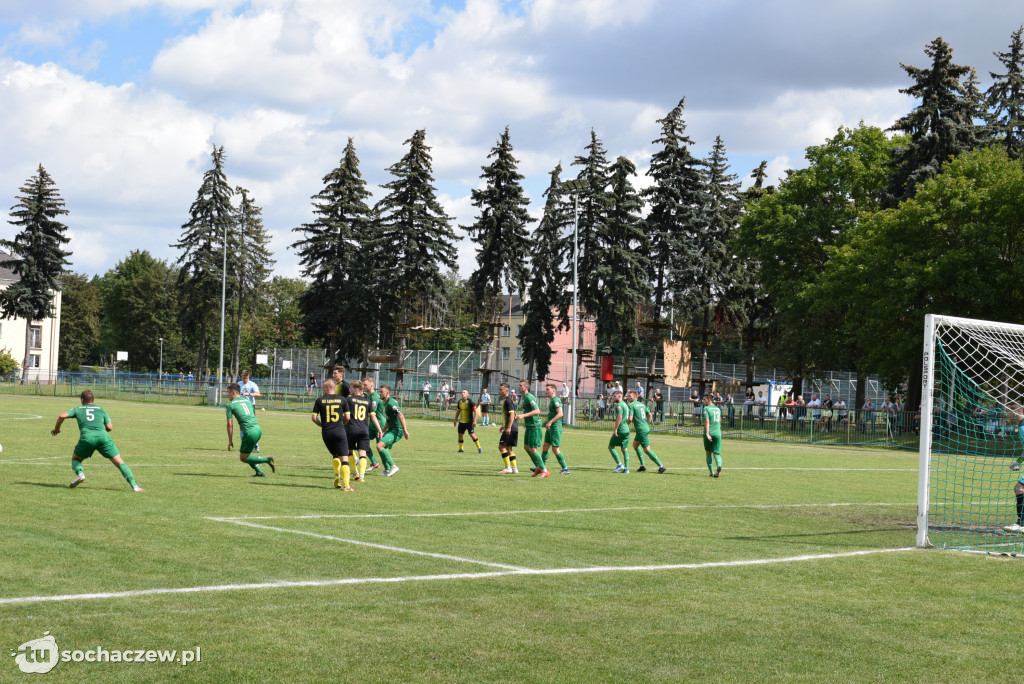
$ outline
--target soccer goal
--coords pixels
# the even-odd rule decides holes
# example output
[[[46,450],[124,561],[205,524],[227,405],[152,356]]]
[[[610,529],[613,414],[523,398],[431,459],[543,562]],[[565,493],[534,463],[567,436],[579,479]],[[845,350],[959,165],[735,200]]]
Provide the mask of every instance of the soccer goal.
[[[1018,521],[1014,485],[1020,478],[1020,457],[1024,455],[1016,424],[1024,402],[1024,326],[927,314],[925,321],[918,500],[917,545],[979,552],[1024,553],[1024,533],[1008,528]]]

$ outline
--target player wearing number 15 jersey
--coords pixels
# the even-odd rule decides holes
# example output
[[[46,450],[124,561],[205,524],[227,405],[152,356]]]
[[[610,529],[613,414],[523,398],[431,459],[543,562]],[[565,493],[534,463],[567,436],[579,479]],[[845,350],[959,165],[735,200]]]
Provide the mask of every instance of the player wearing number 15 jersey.
[[[255,410],[251,401],[245,397],[241,397],[241,388],[236,382],[227,386],[228,401],[225,407],[226,411],[227,423],[226,427],[229,440],[228,449],[233,448],[233,425],[232,418],[238,421],[241,437],[239,456],[241,461],[248,464],[255,472],[254,477],[265,477],[260,464],[268,464],[272,471],[276,471],[273,457],[262,457],[252,454],[262,436],[262,431],[255,416]]]
[[[323,382],[322,386],[324,394],[315,400],[311,420],[321,428],[323,441],[332,458],[332,462],[335,475],[335,488],[344,487],[345,491],[354,491],[350,485],[351,470],[349,464],[349,443],[344,421],[348,414],[349,406],[347,398],[335,394],[336,385],[334,380],[328,379]]]

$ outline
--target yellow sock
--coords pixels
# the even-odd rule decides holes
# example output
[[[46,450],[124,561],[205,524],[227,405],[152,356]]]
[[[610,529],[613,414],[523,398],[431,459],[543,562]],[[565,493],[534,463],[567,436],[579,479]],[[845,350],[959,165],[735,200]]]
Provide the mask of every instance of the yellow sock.
[[[475,445],[478,449],[482,448],[479,440],[477,439],[478,440],[474,440],[474,443]]]
[[[360,458],[358,465],[358,470],[360,478],[364,478],[368,459],[364,458]]]
[[[341,473],[343,484],[346,488],[350,486],[350,476],[351,470],[349,465],[346,463],[341,466]]]
[[[341,477],[341,469],[342,465],[340,459],[336,458],[332,461],[335,477]]]
[[[503,454],[502,457],[505,467],[508,468],[510,467],[510,460],[507,454]]]
[[[463,452],[464,444],[462,441],[459,441],[458,444],[458,450]]]

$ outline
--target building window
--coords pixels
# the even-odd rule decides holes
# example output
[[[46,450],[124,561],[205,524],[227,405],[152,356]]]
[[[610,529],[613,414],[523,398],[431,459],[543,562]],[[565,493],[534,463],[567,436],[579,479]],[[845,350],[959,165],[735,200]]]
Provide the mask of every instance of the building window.
[[[37,354],[29,354],[29,367],[38,369],[40,367],[40,363],[41,357]]]
[[[32,325],[29,332],[30,342],[30,348],[37,349],[42,348],[42,326],[36,325]]]
[[[517,325],[517,334],[516,332],[517,338],[521,337],[522,333],[523,325]]]
[[[501,336],[504,337],[509,337],[511,333],[511,330],[509,325],[504,325],[502,328]]]
[[[522,358],[522,350],[520,347],[516,347],[515,352],[515,359],[517,360],[521,360]]]
[[[510,348],[508,347],[502,347],[502,349],[501,356],[502,360],[509,360],[510,358]]]

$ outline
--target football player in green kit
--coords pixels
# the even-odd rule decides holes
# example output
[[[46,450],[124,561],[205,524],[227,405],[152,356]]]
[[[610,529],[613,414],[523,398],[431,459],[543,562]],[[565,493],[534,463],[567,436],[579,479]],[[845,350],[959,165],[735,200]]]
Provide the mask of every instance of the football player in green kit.
[[[259,465],[265,464],[269,465],[272,471],[276,472],[274,458],[257,456],[252,453],[262,436],[262,431],[255,416],[253,404],[246,398],[240,396],[241,388],[237,383],[231,383],[226,388],[228,401],[225,406],[227,419],[227,433],[229,440],[228,449],[233,449],[233,425],[232,418],[238,421],[242,435],[239,451],[239,460],[249,465],[255,472],[253,477],[266,477]]]
[[[702,410],[704,426],[704,446],[706,453],[706,461],[710,477],[718,478],[722,470],[721,441],[722,437],[721,428],[721,409],[713,404],[711,396],[706,393],[702,400],[704,406]]]
[[[628,406],[623,400],[623,393],[620,389],[613,393],[614,413],[616,419],[615,428],[609,442],[608,448],[617,465],[613,472],[629,474],[629,460],[628,447],[630,434],[629,427],[629,420],[631,412]],[[614,448],[619,448],[622,454],[621,462]]]
[[[369,401],[371,414],[369,427],[371,444],[375,444],[383,435],[383,428],[385,421],[384,405],[379,394],[375,390],[375,380],[371,377],[365,377],[362,381],[365,395]],[[369,463],[367,470],[377,469],[383,467],[377,461],[372,450],[367,450],[367,456]]]
[[[561,400],[557,396],[557,387],[553,382],[545,385],[545,393],[549,400],[547,421],[544,423],[545,431],[541,457],[542,461],[546,464],[549,449],[553,451],[562,469],[559,474],[566,475],[570,474],[561,447],[563,409]]]
[[[74,489],[85,480],[82,461],[92,456],[93,452],[98,450],[100,454],[117,467],[134,492],[144,492],[137,484],[131,470],[119,455],[119,451],[108,433],[112,431],[113,426],[108,414],[103,408],[94,404],[94,396],[92,390],[84,390],[80,395],[81,405],[61,414],[58,418],[51,434],[55,436],[59,434],[62,423],[69,418],[76,418],[80,432],[80,438],[73,451],[71,465],[76,476],[69,486]]]
[[[645,404],[639,399],[639,393],[635,390],[629,390],[628,395],[631,414],[630,420],[632,423],[635,436],[632,446],[640,462],[638,472],[646,471],[643,454],[640,447],[659,468],[657,472],[662,475],[666,469],[651,448],[649,436],[650,429],[649,420],[649,413]]]
[[[539,404],[534,396],[529,391],[529,382],[524,380],[519,383],[521,397],[517,412],[522,421],[524,428],[524,446],[534,465],[533,472],[533,477],[545,478],[550,476],[538,451],[542,443],[542,427]]]
[[[385,467],[384,475],[391,476],[398,472],[399,468],[395,463],[391,455],[390,451],[394,444],[404,437],[407,441],[410,437],[404,416],[396,399],[390,396],[390,387],[385,384],[380,387],[380,396],[384,405],[383,408],[386,419],[386,427],[377,446],[378,452]]]

